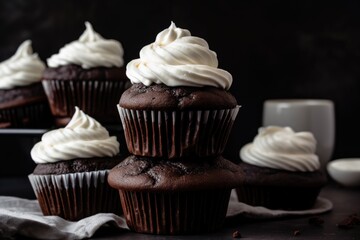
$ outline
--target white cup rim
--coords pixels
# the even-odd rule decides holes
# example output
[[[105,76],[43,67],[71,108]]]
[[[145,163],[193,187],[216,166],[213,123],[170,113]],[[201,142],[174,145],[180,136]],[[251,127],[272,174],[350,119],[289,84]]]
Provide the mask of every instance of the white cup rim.
[[[269,100],[265,100],[265,104],[268,105],[285,105],[283,106],[292,105],[296,105],[301,106],[305,105],[310,106],[329,105],[332,105],[333,103],[331,100],[327,99],[267,99]]]

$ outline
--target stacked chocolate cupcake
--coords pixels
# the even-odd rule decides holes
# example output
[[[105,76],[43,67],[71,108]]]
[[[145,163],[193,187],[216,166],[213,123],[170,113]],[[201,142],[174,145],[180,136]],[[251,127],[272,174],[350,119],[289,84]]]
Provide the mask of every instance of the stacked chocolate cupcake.
[[[177,28],[173,22],[169,27],[157,35],[155,42],[144,47],[140,52],[140,58],[132,61],[127,65],[127,74],[133,85],[122,94],[118,107],[128,149],[131,155],[110,171],[108,181],[111,186],[119,190],[123,210],[129,228],[137,232],[160,234],[187,234],[213,231],[221,227],[226,215],[231,189],[242,183],[239,167],[221,156],[239,109],[235,98],[227,91],[232,84],[232,76],[226,71],[219,69],[216,53],[210,50],[206,40],[192,36],[188,30]]]

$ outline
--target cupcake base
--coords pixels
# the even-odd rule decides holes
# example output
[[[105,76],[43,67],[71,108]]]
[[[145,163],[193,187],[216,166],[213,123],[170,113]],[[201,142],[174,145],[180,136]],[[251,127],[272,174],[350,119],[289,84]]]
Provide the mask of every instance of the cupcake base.
[[[41,83],[40,82],[25,86],[21,87],[17,87],[13,89],[0,89],[0,128],[46,128],[52,126],[52,118],[48,102]]]
[[[102,67],[87,69],[82,69],[81,66],[73,65],[62,66],[62,67],[46,69],[42,83],[51,108],[51,112],[55,119],[56,126],[64,126],[75,112],[75,106],[77,106],[89,115],[96,119],[102,124],[121,123],[117,112],[116,105],[119,101],[121,95],[126,89],[130,87],[131,83],[126,77],[124,68],[108,68]]]
[[[32,103],[28,105],[24,105],[11,108],[4,109],[0,109],[0,128],[46,128],[51,126],[52,122],[51,115],[48,104],[43,102],[39,102],[35,103]]]
[[[238,165],[243,172],[244,178],[244,183],[238,186],[236,189],[239,201],[254,206],[262,206],[271,209],[294,210],[303,210],[312,208],[322,187],[326,184],[326,175],[319,170],[311,172],[295,172],[256,166],[242,162],[241,161]]]
[[[196,110],[173,111],[139,110],[126,109],[117,105],[124,131],[126,142],[130,153],[138,156],[155,157],[160,157],[173,159],[190,156],[204,157],[220,155],[224,150],[234,122],[239,110],[239,105],[231,109],[194,111]]]
[[[71,221],[75,221],[98,213],[114,213],[118,215],[122,213],[119,200],[118,192],[110,187],[106,181],[109,170],[103,170],[101,171],[86,172],[55,175],[40,175],[30,174],[29,179],[39,202],[39,204],[44,215],[55,215]]]
[[[128,225],[131,230],[142,233],[175,235],[178,234],[194,234],[214,231],[220,228],[225,220],[231,189],[224,189],[220,190],[186,191],[156,192],[119,191],[123,210]]]

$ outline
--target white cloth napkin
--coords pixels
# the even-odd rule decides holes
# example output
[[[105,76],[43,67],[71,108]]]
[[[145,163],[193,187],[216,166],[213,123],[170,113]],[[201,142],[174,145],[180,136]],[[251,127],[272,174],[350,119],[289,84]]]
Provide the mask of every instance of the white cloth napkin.
[[[37,200],[31,200],[14,197],[0,196],[0,237],[4,238],[14,236],[15,234],[38,239],[81,239],[91,237],[102,225],[112,225],[120,229],[128,230],[124,217],[108,213],[102,213],[91,216],[75,222],[65,220],[56,216],[43,216]],[[227,217],[231,217],[239,215],[251,218],[276,218],[295,215],[307,215],[323,213],[332,209],[332,203],[327,199],[319,197],[313,208],[305,211],[294,211],[272,210],[262,207],[254,207],[238,202],[236,193],[233,189],[231,196],[227,213]]]

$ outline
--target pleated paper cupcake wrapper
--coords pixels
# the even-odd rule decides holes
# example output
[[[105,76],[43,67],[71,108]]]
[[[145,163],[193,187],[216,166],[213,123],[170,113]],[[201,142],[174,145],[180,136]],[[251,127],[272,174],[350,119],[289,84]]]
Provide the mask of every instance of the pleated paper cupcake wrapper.
[[[48,105],[46,101],[40,102],[35,102],[25,105],[15,107],[0,109],[0,124],[2,127],[21,128],[27,127],[32,128],[42,128],[51,126],[52,123],[50,110]]]
[[[312,208],[316,200],[321,188],[319,187],[310,188],[300,187],[281,187],[259,186],[254,186],[244,185],[235,189],[239,200],[239,201],[252,206],[262,206],[271,209],[294,210],[303,210]]]
[[[74,221],[99,213],[114,213],[118,215],[122,213],[118,191],[110,187],[107,182],[107,178],[109,170],[101,170],[103,171],[98,171],[74,173],[55,175],[38,175],[30,174],[29,177],[30,182],[38,200],[42,211],[44,215],[56,215],[68,220]]]
[[[232,109],[193,111],[165,111],[143,110],[136,110],[126,109],[117,105],[124,131],[126,141],[129,152],[135,155],[153,157],[164,157],[169,159],[190,156],[204,157],[220,155],[224,150],[234,122],[239,110],[239,106]]]
[[[129,81],[121,80],[117,81],[95,80],[76,80],[72,81],[66,80],[44,80],[42,83],[50,104],[52,114],[57,118],[71,118],[75,110],[75,106],[77,106],[87,114],[104,123],[120,123],[120,121],[116,107],[123,92],[131,85]]]
[[[128,227],[135,232],[157,234],[175,235],[180,234],[189,234],[202,233],[214,231],[222,227],[225,219],[231,191],[231,189],[223,189],[219,190],[189,191],[180,192],[176,191],[166,192],[136,192],[119,190],[122,206]]]

